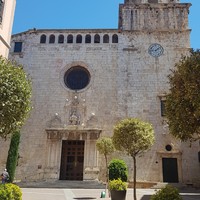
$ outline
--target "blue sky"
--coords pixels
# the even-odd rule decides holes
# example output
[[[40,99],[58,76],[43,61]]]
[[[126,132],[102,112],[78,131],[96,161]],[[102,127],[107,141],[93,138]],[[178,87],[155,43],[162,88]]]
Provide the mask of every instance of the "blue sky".
[[[40,29],[81,29],[101,29],[114,28],[114,29],[118,27],[118,12],[119,4],[124,2],[124,0],[59,0],[55,1],[51,0],[36,0],[32,1],[26,0],[17,0],[17,2],[13,27],[13,34],[25,31],[29,29],[35,28]],[[190,9],[189,20],[189,26],[192,30],[191,35],[191,47],[195,49],[200,49],[200,0],[181,0],[182,3],[190,3],[193,5]]]

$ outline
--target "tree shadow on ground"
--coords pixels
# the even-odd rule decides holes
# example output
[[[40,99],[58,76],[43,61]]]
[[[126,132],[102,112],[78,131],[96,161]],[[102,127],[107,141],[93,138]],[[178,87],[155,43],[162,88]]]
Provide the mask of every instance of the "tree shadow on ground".
[[[189,199],[194,200],[200,200],[200,194],[199,193],[197,194],[198,193],[194,194],[196,193],[192,194],[194,193],[188,194],[184,194],[184,192],[181,196],[183,197],[183,200],[191,200]],[[139,200],[150,200],[151,195],[145,195]]]
[[[145,195],[139,200],[150,200],[151,195]]]

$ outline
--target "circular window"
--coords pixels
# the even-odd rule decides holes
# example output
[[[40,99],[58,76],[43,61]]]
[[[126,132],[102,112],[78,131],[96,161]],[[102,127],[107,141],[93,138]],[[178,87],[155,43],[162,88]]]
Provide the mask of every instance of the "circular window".
[[[165,147],[167,151],[171,151],[172,150],[172,146],[170,145],[166,145],[166,147]]]
[[[75,90],[79,90],[83,89],[89,84],[90,80],[90,75],[87,69],[84,68],[80,66],[75,66],[73,67],[72,67],[68,70],[66,72],[64,76],[64,82],[66,86],[70,89]]]

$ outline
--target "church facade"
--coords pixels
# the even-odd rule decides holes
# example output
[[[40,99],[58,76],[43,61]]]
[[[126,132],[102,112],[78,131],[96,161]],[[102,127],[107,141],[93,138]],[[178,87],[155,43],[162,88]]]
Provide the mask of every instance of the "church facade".
[[[125,0],[123,4],[119,4],[119,25],[117,29],[84,29],[76,30],[66,29],[34,29],[13,35],[11,45],[10,58],[23,65],[32,80],[33,91],[32,102],[33,107],[30,116],[22,130],[19,157],[16,178],[23,180],[94,180],[103,178],[105,169],[104,159],[98,152],[96,148],[96,140],[103,136],[113,136],[113,126],[122,119],[129,117],[134,117],[151,123],[155,131],[156,140],[151,150],[138,159],[137,180],[157,182],[175,182],[199,185],[200,175],[200,168],[198,154],[200,148],[198,142],[192,145],[175,140],[169,133],[164,114],[164,100],[169,88],[167,76],[181,57],[190,51],[190,30],[188,26],[188,14],[191,4],[178,2],[180,0]],[[116,154],[112,157],[123,158],[128,165],[130,182],[132,175],[132,158]],[[5,158],[1,158],[1,162],[5,163]]]

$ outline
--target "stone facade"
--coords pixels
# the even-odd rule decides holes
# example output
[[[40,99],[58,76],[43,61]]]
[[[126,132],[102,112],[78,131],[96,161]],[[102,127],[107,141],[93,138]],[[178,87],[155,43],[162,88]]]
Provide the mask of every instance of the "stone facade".
[[[11,34],[13,21],[14,17],[15,6],[16,4],[16,0],[0,0],[0,55],[2,55],[4,57],[8,57],[8,56],[10,45]]]
[[[119,28],[115,30],[111,29],[79,30],[39,30],[35,29],[13,35],[12,40],[12,49],[10,53],[10,57],[23,65],[32,80],[33,86],[33,94],[32,99],[33,109],[28,120],[22,130],[22,135],[20,147],[20,152],[16,177],[23,180],[64,179],[75,180],[87,180],[102,179],[105,166],[104,158],[98,154],[95,144],[97,139],[102,136],[112,136],[114,126],[118,121],[127,117],[137,117],[154,125],[156,141],[150,151],[138,159],[137,179],[143,181],[176,182],[191,184],[198,184],[200,179],[198,154],[199,148],[199,143],[190,144],[177,141],[168,134],[168,128],[161,114],[161,103],[168,89],[167,76],[183,54],[187,54],[190,48],[190,31],[188,27],[188,11],[191,4],[182,4],[178,1],[160,0],[154,1],[148,0],[126,0],[124,4],[120,4],[119,15]],[[129,181],[132,176],[132,159],[123,155],[114,155],[125,160],[129,167]],[[18,41],[23,42],[20,51],[14,53],[14,46]],[[170,168],[174,174],[170,175],[166,172],[166,168]],[[5,158],[0,157],[1,161],[5,164]],[[80,173],[75,175],[74,169]],[[7,144],[5,142],[1,148]]]

